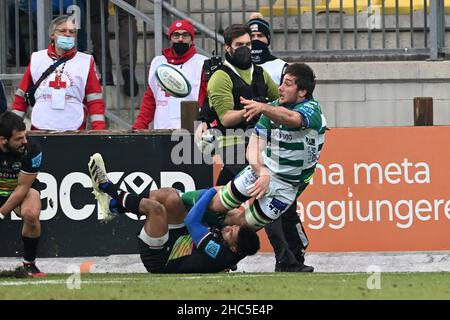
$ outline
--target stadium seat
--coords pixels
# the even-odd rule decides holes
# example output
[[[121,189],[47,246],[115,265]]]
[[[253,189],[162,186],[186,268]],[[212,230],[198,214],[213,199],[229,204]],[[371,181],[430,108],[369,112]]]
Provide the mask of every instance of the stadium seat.
[[[312,0],[300,1],[301,6],[298,9],[298,0],[277,0],[272,8],[272,14],[275,16],[282,16],[286,13],[291,16],[297,15],[299,9],[301,14],[309,12],[313,12]],[[354,0],[342,0],[342,10],[344,14],[353,15],[355,11],[355,5]],[[399,14],[409,14],[411,10],[411,5],[410,0],[398,0],[398,10]],[[396,13],[396,0],[384,0],[385,14],[392,15]],[[313,2],[315,5],[314,10],[316,14],[321,14],[326,12],[326,0],[317,0]],[[328,0],[329,2],[328,8],[329,12],[340,12],[341,8],[341,0]],[[368,5],[368,0],[356,0],[356,10],[358,13],[367,11]],[[412,11],[424,11],[424,0],[412,0]],[[373,9],[373,11],[381,12],[382,8],[382,0],[371,0],[370,5]],[[269,6],[261,6],[260,11],[263,16],[270,16],[270,10]],[[450,13],[450,0],[445,0],[444,3],[446,13]],[[426,0],[427,5],[427,9],[429,12],[429,0]],[[285,1],[287,5],[285,9]]]

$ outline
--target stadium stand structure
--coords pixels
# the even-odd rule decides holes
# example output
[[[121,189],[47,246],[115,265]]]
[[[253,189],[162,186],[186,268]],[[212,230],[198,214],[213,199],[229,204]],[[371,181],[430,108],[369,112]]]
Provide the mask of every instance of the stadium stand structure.
[[[302,1],[299,9],[298,5],[298,0],[277,0],[271,10],[269,6],[262,6],[260,11],[264,16],[269,16],[271,12],[276,16],[281,16],[285,14],[285,12],[289,15],[297,15],[299,10],[301,14],[315,11],[316,14],[326,13],[327,9],[327,0],[320,0],[314,1],[314,7],[312,1]],[[369,6],[369,1],[356,1],[356,7],[354,0],[328,0],[328,12],[340,12],[342,7],[343,14],[352,15],[356,12],[367,12]],[[387,14],[396,14],[397,8],[396,0],[372,0],[370,3],[370,7],[372,12],[381,12],[384,4],[384,12]],[[398,0],[398,10],[399,14],[410,14],[411,11],[424,11],[424,0],[412,0],[412,6],[410,0]],[[444,3],[446,13],[450,13],[450,1],[446,0]],[[429,0],[427,1],[427,11],[429,11]],[[284,6],[287,1],[287,7]]]
[[[235,5],[236,1],[223,1],[219,2],[186,0],[184,1],[168,1],[180,11],[206,26],[213,28],[218,25],[218,32],[231,23],[241,23],[246,21],[250,13],[258,10],[271,22],[273,35],[270,49],[277,55],[291,62],[300,61],[310,63],[321,62],[318,70],[320,89],[319,95],[329,105],[333,112],[330,118],[335,126],[382,125],[411,125],[413,99],[417,96],[429,96],[434,98],[436,124],[444,125],[448,124],[450,111],[446,89],[442,90],[437,88],[445,88],[449,77],[446,71],[447,61],[441,61],[442,67],[429,66],[424,63],[429,56],[430,33],[427,27],[431,20],[424,15],[424,0],[412,0],[412,13],[409,0],[370,0],[372,10],[380,10],[384,2],[386,16],[384,29],[367,27],[367,8],[369,1],[339,0],[328,1],[329,19],[325,13],[327,6],[325,0],[308,1],[286,0],[270,1],[275,3],[271,11],[267,1],[247,0],[241,5]],[[147,82],[148,72],[148,65],[154,55],[153,24],[148,24],[144,27],[142,21],[138,21],[138,56],[136,74],[140,88],[138,96],[131,99],[120,93],[122,89],[110,86],[104,88],[108,109],[114,115],[130,124],[134,121]],[[369,89],[377,83],[384,86],[387,81],[396,85],[395,92],[383,97],[383,106],[393,114],[389,121],[377,117],[365,117],[365,107],[376,110],[377,106],[368,103],[367,99],[354,101],[358,106],[357,111],[362,115],[355,118],[354,113],[345,111],[345,107],[352,108],[347,99],[343,99],[341,95],[350,96],[354,92],[356,97],[367,94],[367,90],[346,92],[342,87],[349,88],[357,84]],[[210,54],[215,48],[214,40],[198,33],[195,41],[197,48],[201,48]],[[155,16],[152,0],[138,0],[136,8],[151,19]],[[336,67],[342,70],[352,69],[356,75],[346,82],[351,84],[343,87],[341,77],[333,72]],[[419,78],[411,79],[410,72],[402,76],[405,70],[413,70],[438,69],[434,76],[419,74]],[[5,82],[9,106],[18,80]],[[370,63],[375,60],[379,61],[392,60],[403,61],[404,63],[386,63],[367,73]],[[111,48],[115,46],[114,31],[115,11],[111,10],[110,17]],[[443,47],[450,42],[449,22],[444,21],[445,35]],[[25,68],[9,68],[8,74],[21,74]],[[407,86],[414,81],[414,90],[400,91],[396,90]],[[444,0],[445,13],[450,13],[450,0]],[[395,79],[385,76],[382,70],[391,70]],[[116,57],[113,53],[113,74],[116,75]],[[124,129],[111,121],[110,129]],[[397,2],[400,15],[397,20],[395,15]],[[315,15],[310,14],[313,2],[315,6]],[[419,61],[412,69],[409,61]],[[176,18],[165,11],[168,20]],[[343,10],[342,19],[339,12],[342,1]],[[410,22],[411,18],[409,13],[413,14],[413,26]],[[119,75],[118,83],[122,86],[122,80]],[[296,7],[301,3],[300,13]],[[366,81],[366,74],[372,79]],[[338,91],[338,98],[332,95]],[[445,20],[450,21],[447,14]],[[301,21],[298,20],[301,12]],[[400,107],[400,111],[394,112]]]

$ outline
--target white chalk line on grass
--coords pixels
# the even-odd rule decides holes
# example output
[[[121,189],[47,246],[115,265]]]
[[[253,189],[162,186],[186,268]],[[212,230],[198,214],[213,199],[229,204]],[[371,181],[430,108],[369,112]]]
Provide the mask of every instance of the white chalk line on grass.
[[[263,277],[278,277],[284,275],[283,273],[270,273],[248,274],[244,273],[240,274],[233,273],[231,274],[204,275],[194,276],[185,276],[181,275],[165,276],[162,277],[149,275],[149,279],[135,278],[131,278],[105,279],[83,280],[81,275],[80,284],[86,285],[105,284],[120,284],[133,282],[150,283],[161,280],[171,279],[184,280],[195,280],[199,279],[206,280],[225,280],[224,275],[229,279],[228,276],[235,278],[248,278],[265,276]],[[37,285],[65,285],[67,280],[65,279],[57,279],[53,280],[34,280],[12,281],[0,281],[0,286],[14,286]],[[355,273],[351,273],[347,275],[355,275]]]
[[[0,282],[0,286],[14,286],[35,285],[65,285],[67,280],[61,280],[63,279],[59,280],[40,280],[32,281],[34,280],[18,281],[10,281]],[[116,280],[107,280],[103,281],[97,280],[94,281],[90,280],[85,280],[87,281],[80,280],[80,284],[103,284],[114,283],[112,284],[127,282],[124,280],[120,281]]]
[[[287,273],[259,273],[255,274],[243,273],[220,273],[220,274],[189,276],[185,276],[180,274],[174,275],[156,276],[149,274],[148,279],[142,279],[142,277],[136,278],[125,278],[121,277],[117,279],[107,279],[83,280],[81,275],[80,284],[86,285],[107,284],[121,284],[133,282],[146,283],[151,283],[157,281],[169,279],[175,279],[180,281],[187,280],[196,280],[200,279],[205,280],[228,280],[229,277],[236,278],[249,278],[265,276],[266,277],[279,277],[287,275]],[[67,279],[44,280],[32,280],[14,281],[0,281],[0,287],[15,286],[38,285],[64,285],[67,283]],[[342,276],[350,276],[365,275],[365,272],[354,272],[350,273],[304,273],[300,275],[307,276],[319,275],[322,277],[333,277],[337,275]],[[301,281],[301,278],[297,279]]]

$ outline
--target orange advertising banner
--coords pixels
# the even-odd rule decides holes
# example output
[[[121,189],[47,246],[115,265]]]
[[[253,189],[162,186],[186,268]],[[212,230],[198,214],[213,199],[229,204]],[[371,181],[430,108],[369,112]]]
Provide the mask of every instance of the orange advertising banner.
[[[298,212],[310,242],[307,252],[401,251],[417,251],[450,250],[450,127],[446,126],[428,127],[340,128],[335,128],[327,132],[323,151],[311,184],[298,199]],[[273,251],[264,232],[261,229],[262,251]]]
[[[313,182],[298,199],[298,211],[310,241],[309,252],[390,251],[450,250],[450,127],[429,127],[342,128],[337,128],[327,132],[325,145],[320,161],[313,178]]]

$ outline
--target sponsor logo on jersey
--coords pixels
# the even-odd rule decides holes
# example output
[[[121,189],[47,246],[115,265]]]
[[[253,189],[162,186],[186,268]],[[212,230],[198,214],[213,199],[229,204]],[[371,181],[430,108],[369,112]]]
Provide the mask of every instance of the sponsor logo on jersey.
[[[316,142],[317,141],[313,138],[305,137],[305,138],[307,145],[311,146],[315,146]]]
[[[216,258],[218,254],[220,249],[220,245],[216,242],[212,240],[210,240],[206,246],[205,248],[205,252],[210,256],[213,258]]]
[[[288,204],[281,201],[275,198],[274,198],[269,205],[269,209],[276,215],[280,214],[282,212],[287,208]]]
[[[281,141],[292,141],[293,139],[293,138],[292,134],[286,132],[282,132],[279,130],[275,130],[273,133],[274,138],[276,138]]]
[[[17,179],[17,174],[13,172],[14,173],[0,172],[0,179]]]
[[[41,166],[42,158],[42,153],[41,151],[38,155],[33,158],[32,159],[32,167],[35,168],[39,168]]]
[[[19,172],[21,168],[21,162],[16,162],[12,164],[11,167],[12,171],[15,172]]]

